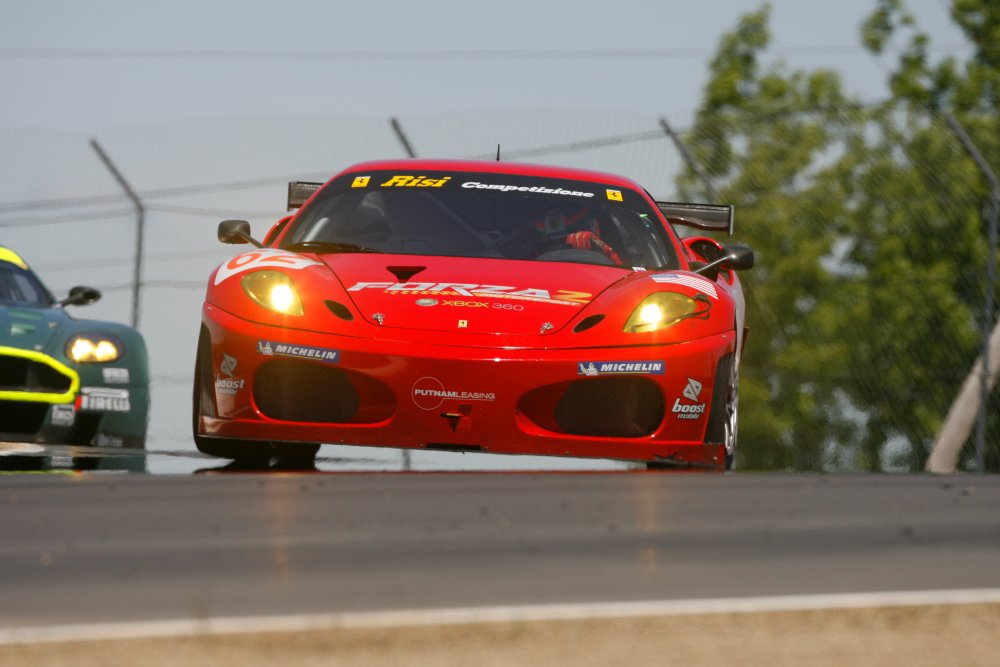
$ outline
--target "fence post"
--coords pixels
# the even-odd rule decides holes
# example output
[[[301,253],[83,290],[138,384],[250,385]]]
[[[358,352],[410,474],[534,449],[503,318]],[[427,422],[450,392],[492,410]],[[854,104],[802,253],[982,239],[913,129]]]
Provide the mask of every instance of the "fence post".
[[[133,280],[131,323],[132,328],[138,328],[139,322],[140,294],[144,236],[144,226],[145,210],[141,200],[122,175],[95,139],[91,139],[90,143],[92,147],[135,205],[137,214],[137,225]]]
[[[982,319],[982,341],[979,368],[979,402],[976,412],[976,470],[981,473],[985,471],[985,438],[986,412],[991,386],[990,338],[993,327],[994,292],[995,288],[998,233],[998,217],[1000,213],[1000,182],[969,136],[959,122],[947,111],[942,115],[952,131],[972,158],[991,187],[991,201],[989,207],[988,242],[988,257],[986,271],[986,283]],[[967,393],[961,393],[954,402],[928,461],[927,468],[933,472],[953,471],[962,443],[968,435],[967,411],[962,411],[958,404],[969,398]]]
[[[673,130],[669,124],[665,116],[661,116],[659,120],[659,124],[668,137],[673,141],[681,156],[688,166],[699,178],[704,184],[713,203],[720,203],[718,197],[717,193],[711,182],[700,165],[677,134]]]
[[[411,158],[417,157],[416,153],[412,147],[397,118],[393,117],[389,119],[391,126],[407,154]]]

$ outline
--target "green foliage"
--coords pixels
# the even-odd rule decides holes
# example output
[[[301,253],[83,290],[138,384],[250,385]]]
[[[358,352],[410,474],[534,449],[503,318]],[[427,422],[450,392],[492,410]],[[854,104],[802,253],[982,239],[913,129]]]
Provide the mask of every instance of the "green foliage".
[[[757,251],[758,267],[744,275],[751,331],[743,361],[740,467],[760,469],[921,469],[950,404],[978,352],[985,253],[982,206],[986,193],[977,170],[935,110],[960,106],[970,131],[998,164],[997,110],[1000,4],[983,0],[956,0],[952,14],[982,55],[962,66],[951,58],[931,65],[928,42],[900,0],[880,0],[862,28],[862,41],[876,55],[902,32],[908,39],[888,82],[894,98],[885,105],[865,108],[845,93],[839,76],[830,70],[790,71],[782,62],[765,68],[759,61],[769,42],[769,5],[747,15],[719,43],[702,104],[686,140],[723,199],[737,204],[737,234]],[[704,199],[704,186],[691,171],[678,180],[683,197]]]

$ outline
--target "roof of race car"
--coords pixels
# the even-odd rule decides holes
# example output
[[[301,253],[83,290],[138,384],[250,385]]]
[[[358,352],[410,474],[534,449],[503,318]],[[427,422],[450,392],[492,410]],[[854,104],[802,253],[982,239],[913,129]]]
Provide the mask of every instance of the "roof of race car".
[[[14,264],[24,269],[28,269],[27,263],[18,255],[13,251],[0,245],[0,261],[3,261]]]
[[[643,192],[643,187],[628,178],[618,175],[596,171],[565,167],[524,163],[483,160],[459,160],[408,158],[402,159],[369,161],[352,165],[344,169],[340,173],[359,171],[447,171],[477,173],[494,173],[567,179],[594,182],[628,188]]]

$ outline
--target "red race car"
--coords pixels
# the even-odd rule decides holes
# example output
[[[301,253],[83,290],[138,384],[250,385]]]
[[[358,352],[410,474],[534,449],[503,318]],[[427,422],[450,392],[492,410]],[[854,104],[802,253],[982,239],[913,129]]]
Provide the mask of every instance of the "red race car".
[[[295,182],[289,184],[289,216],[279,221],[261,243],[251,237],[247,221],[227,220],[219,225],[219,240],[256,246],[219,266],[209,278],[196,359],[193,405],[194,440],[201,452],[258,463],[273,456],[311,462],[321,442],[451,451],[643,460],[652,467],[730,468],[735,454],[739,363],[745,335],[745,305],[736,271],[753,266],[753,251],[699,236],[680,239],[673,225],[732,233],[733,207],[655,202],[641,186],[623,177],[581,170],[514,163],[409,159],[364,163],[348,168],[324,184]]]

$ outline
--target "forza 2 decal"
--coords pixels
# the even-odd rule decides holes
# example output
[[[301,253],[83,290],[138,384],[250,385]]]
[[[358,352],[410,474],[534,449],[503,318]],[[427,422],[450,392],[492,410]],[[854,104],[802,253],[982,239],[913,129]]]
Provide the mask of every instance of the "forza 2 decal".
[[[369,289],[381,290],[389,294],[460,296],[486,298],[512,299],[565,305],[578,306],[588,304],[593,297],[591,293],[566,290],[549,290],[533,288],[522,289],[512,286],[459,283],[428,283],[411,282],[403,283],[381,282],[357,282],[346,291],[353,292]]]
[[[275,249],[263,249],[241,254],[231,259],[219,268],[213,284],[218,285],[228,278],[248,271],[266,268],[281,268],[289,270],[299,270],[312,266],[321,266],[321,263],[291,252]]]

